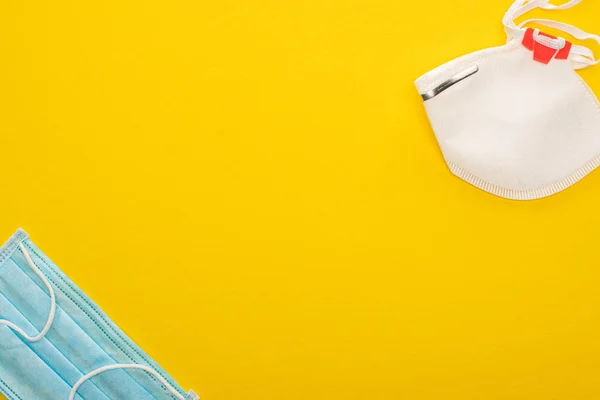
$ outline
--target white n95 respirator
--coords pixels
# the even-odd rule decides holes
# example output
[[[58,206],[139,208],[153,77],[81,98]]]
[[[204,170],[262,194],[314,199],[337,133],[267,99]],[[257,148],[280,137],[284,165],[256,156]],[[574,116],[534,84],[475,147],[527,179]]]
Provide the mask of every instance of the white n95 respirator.
[[[574,184],[600,165],[600,105],[594,93],[575,71],[598,63],[590,49],[572,44],[563,38],[552,36],[525,26],[530,23],[558,29],[580,40],[592,39],[600,43],[600,37],[563,23],[541,19],[531,19],[517,26],[513,20],[536,8],[555,10],[571,8],[583,0],[573,0],[560,6],[551,4],[546,0],[517,0],[509,9],[503,20],[508,37],[507,45],[484,50],[461,57],[437,68],[418,79],[416,83],[444,157],[451,171],[460,178],[485,191],[508,199],[529,200],[552,195]]]

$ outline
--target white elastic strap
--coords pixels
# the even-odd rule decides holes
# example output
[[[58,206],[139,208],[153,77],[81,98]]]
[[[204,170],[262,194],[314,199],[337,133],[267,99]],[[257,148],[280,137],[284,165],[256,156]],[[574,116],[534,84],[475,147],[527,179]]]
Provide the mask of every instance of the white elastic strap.
[[[77,381],[70,392],[68,400],[73,400],[80,386],[88,380],[104,372],[119,369],[136,369],[145,371],[151,374],[175,396],[179,400],[186,400],[186,397],[183,396],[175,389],[161,376],[153,369],[145,365],[133,364],[115,364],[99,368],[87,374]],[[190,392],[190,397],[197,399],[199,399],[196,393]]]
[[[56,309],[56,300],[54,291],[51,285],[47,279],[35,264],[31,258],[28,252],[21,242],[19,243],[19,247],[23,253],[29,266],[42,281],[48,290],[51,302],[50,306],[49,317],[42,331],[37,336],[30,336],[19,327],[12,322],[7,320],[0,320],[0,325],[4,325],[10,328],[28,341],[31,342],[35,342],[39,341],[45,337],[52,325],[54,320]]]
[[[519,28],[522,28],[526,25],[532,23],[556,29],[566,33],[571,36],[579,40],[593,40],[600,44],[600,36],[586,32],[574,26],[565,23],[544,19],[530,19],[519,24]],[[593,51],[587,47],[578,45],[573,45],[572,54],[579,56],[574,60],[581,64],[584,67],[599,64],[600,60],[596,60]]]
[[[510,38],[522,36],[522,29],[516,26],[514,20],[527,13],[528,12],[538,8],[548,10],[563,10],[571,8],[583,1],[584,0],[573,0],[561,5],[555,5],[550,3],[549,0],[516,0],[506,13],[503,19],[503,23]]]
[[[572,0],[566,3],[559,5],[552,4],[547,0],[517,0],[512,5],[504,16],[503,22],[509,41],[513,39],[519,39],[523,37],[525,30],[524,26],[530,23],[535,23],[560,30],[580,40],[594,40],[600,44],[600,37],[597,35],[590,34],[574,26],[546,19],[531,19],[522,23],[517,26],[513,21],[528,12],[538,8],[548,10],[563,10],[571,8],[584,0]],[[571,60],[575,69],[580,69],[600,63],[600,60],[596,60],[591,49],[580,45],[573,45],[571,52]]]
[[[552,4],[547,0],[545,5],[541,6],[541,8],[549,10],[563,10],[571,8],[578,4],[582,2],[584,0],[572,0],[560,5],[556,5]]]
[[[548,0],[533,0],[528,2],[527,0],[516,0],[511,6],[504,16],[503,21],[504,26],[509,39],[521,37],[523,36],[523,30],[516,25],[514,21],[521,16],[537,8],[541,8],[548,5]]]

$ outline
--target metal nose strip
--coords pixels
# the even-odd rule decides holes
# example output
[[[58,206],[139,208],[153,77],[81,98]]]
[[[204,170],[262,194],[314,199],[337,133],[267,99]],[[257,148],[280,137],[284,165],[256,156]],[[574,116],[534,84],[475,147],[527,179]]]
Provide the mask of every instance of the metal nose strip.
[[[473,75],[479,71],[479,66],[474,66],[456,75],[445,81],[435,88],[421,95],[424,101],[430,100],[449,88],[456,84]]]

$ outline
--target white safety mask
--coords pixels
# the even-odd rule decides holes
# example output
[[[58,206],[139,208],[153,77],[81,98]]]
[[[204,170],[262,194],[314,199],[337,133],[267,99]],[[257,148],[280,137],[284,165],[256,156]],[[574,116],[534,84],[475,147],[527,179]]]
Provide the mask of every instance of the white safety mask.
[[[437,68],[418,79],[416,85],[424,100],[425,108],[447,164],[454,174],[480,189],[505,198],[520,200],[530,200],[552,195],[574,184],[600,165],[600,105],[595,95],[575,71],[598,63],[590,49],[574,45],[562,38],[557,38],[523,26],[532,23],[558,29],[580,40],[593,39],[600,44],[600,38],[569,25],[549,20],[531,19],[517,26],[513,20],[536,8],[551,10],[567,9],[574,6],[583,0],[573,0],[560,6],[550,4],[548,0],[517,0],[509,9],[503,20],[509,42],[504,46],[487,49],[461,57]]]

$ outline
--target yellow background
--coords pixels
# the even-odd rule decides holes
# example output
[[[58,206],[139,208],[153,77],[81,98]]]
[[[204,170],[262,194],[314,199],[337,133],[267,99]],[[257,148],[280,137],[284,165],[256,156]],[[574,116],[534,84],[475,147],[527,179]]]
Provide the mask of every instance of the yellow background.
[[[445,165],[412,81],[418,76],[452,58],[506,41],[500,21],[511,1],[287,0],[146,0],[72,1],[4,1],[0,11],[0,120],[2,179],[0,234],[7,238],[19,225],[29,232],[33,240],[184,387],[195,389],[204,400],[337,399],[476,399],[579,400],[600,398],[600,172],[596,172],[572,188],[542,201],[514,202],[491,196],[453,177]],[[551,16],[597,32],[600,3],[589,1]],[[600,67],[581,74],[600,94]]]

